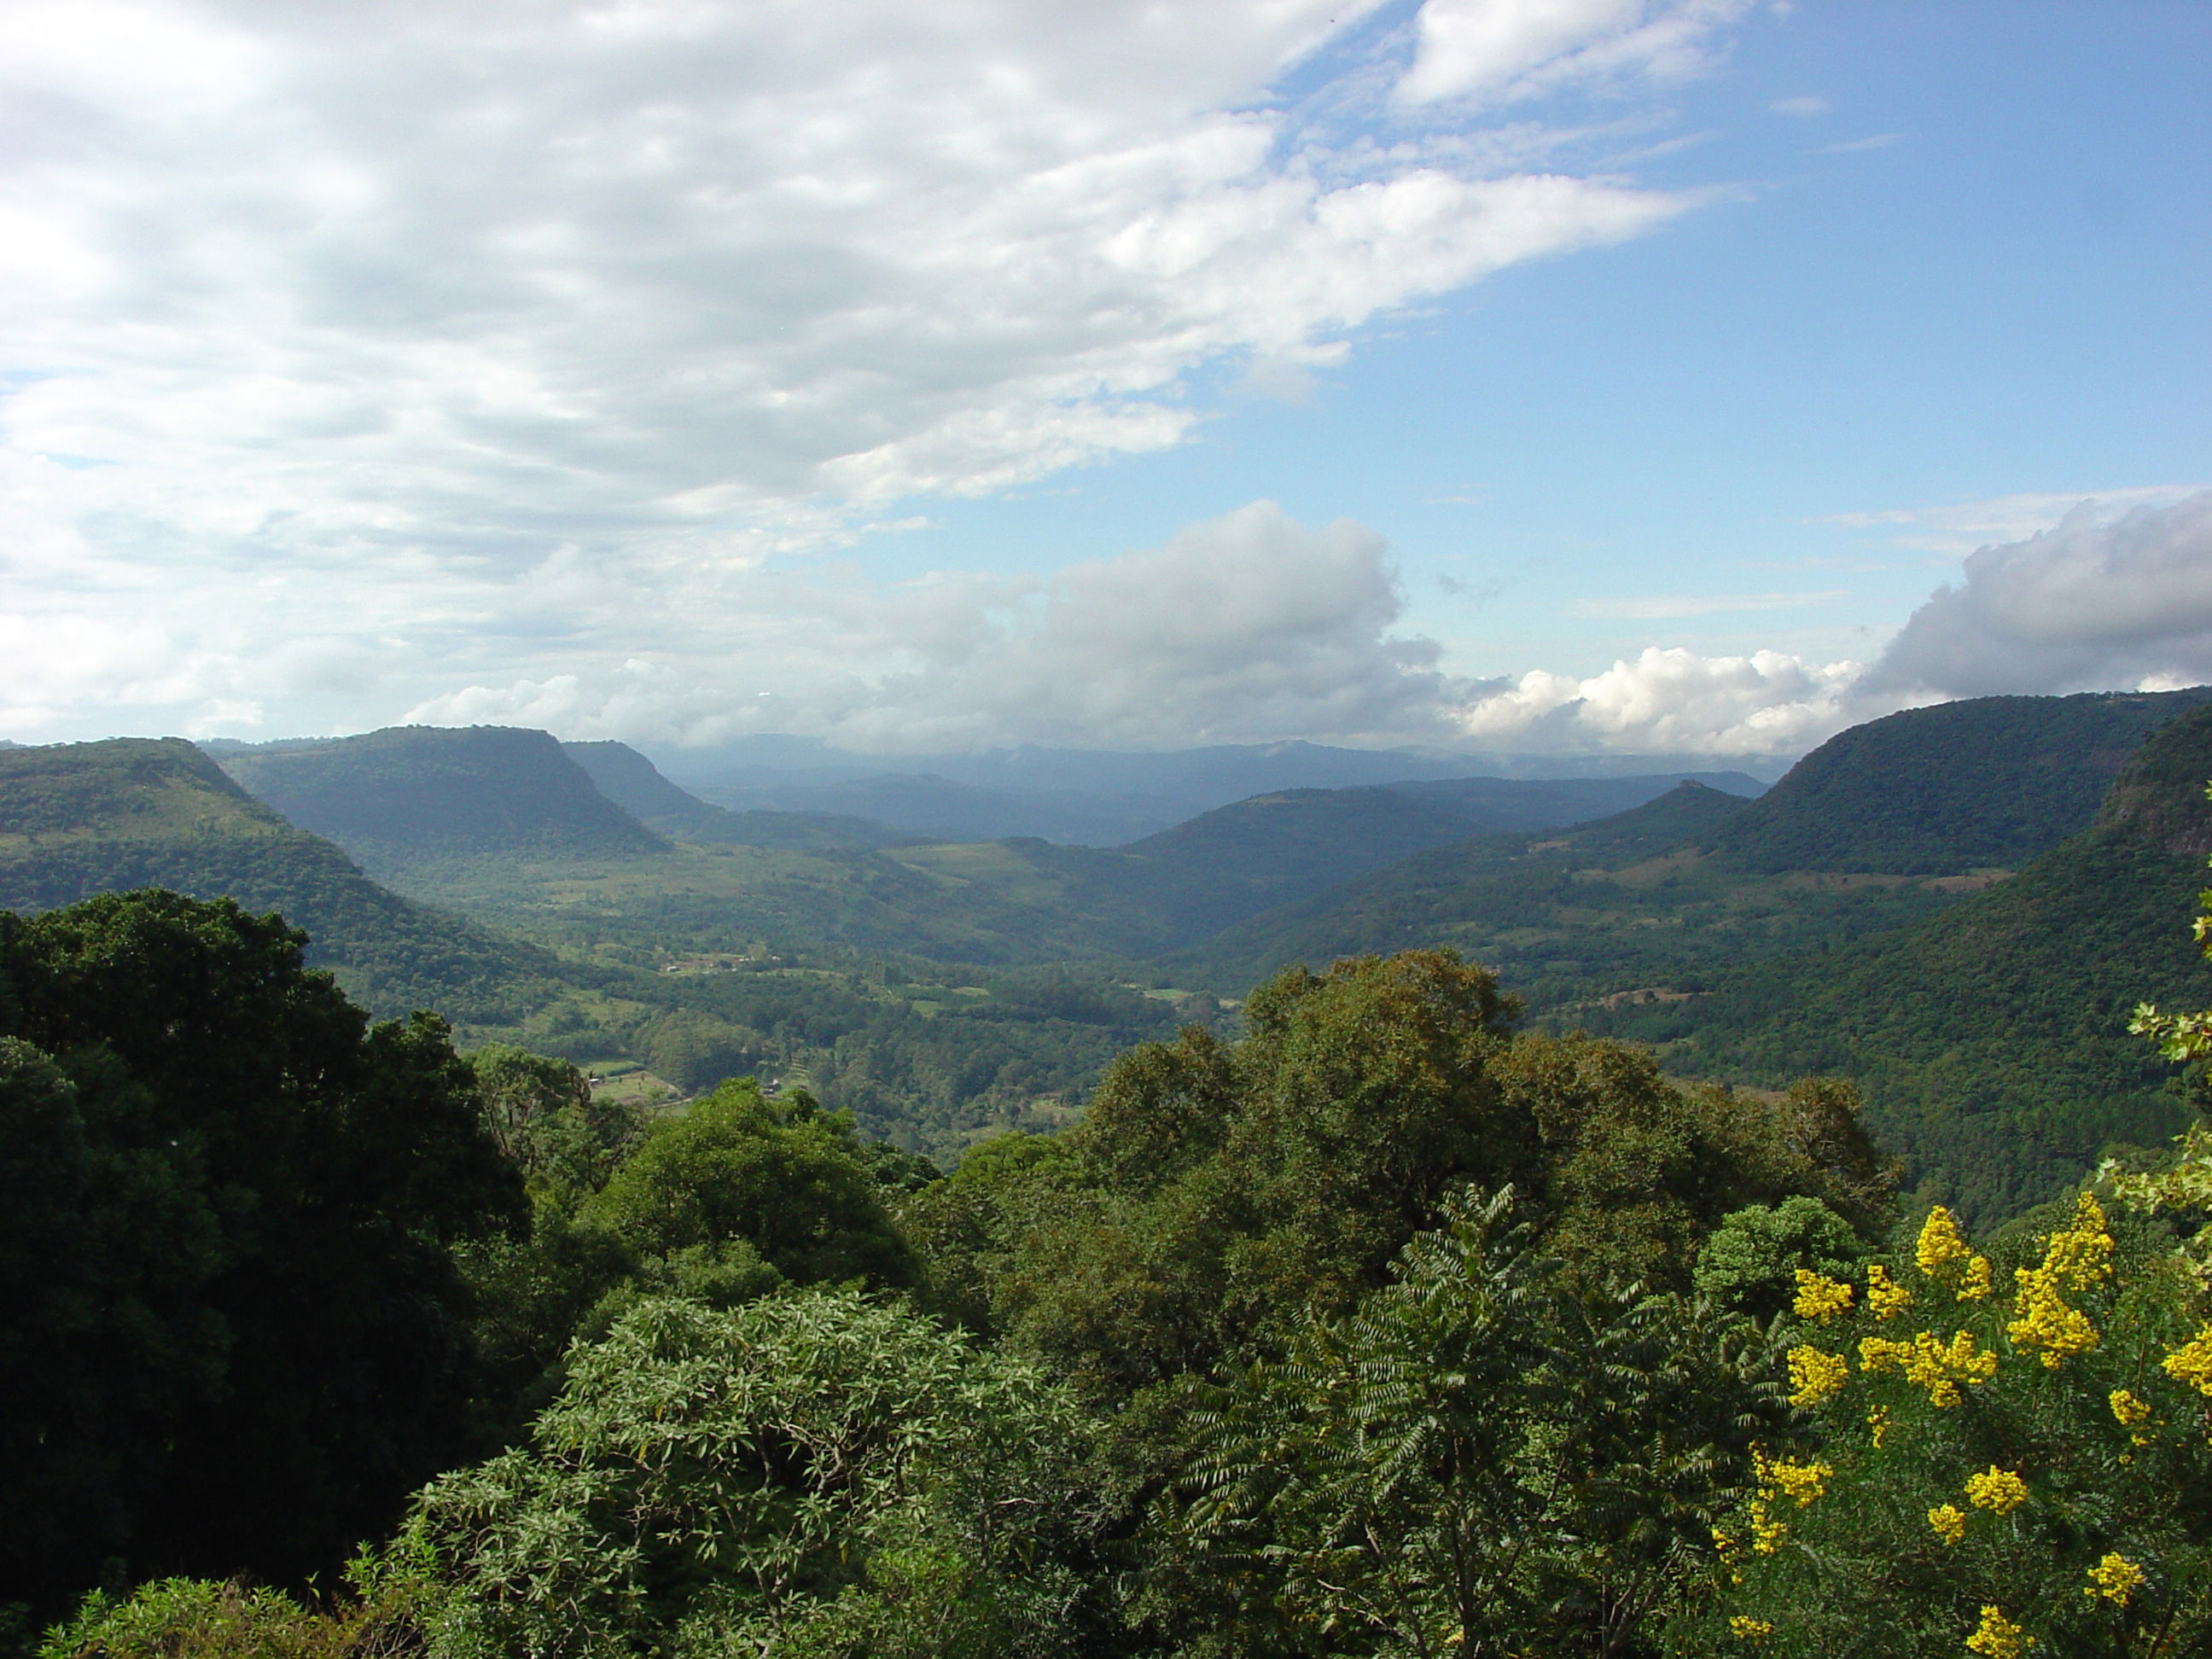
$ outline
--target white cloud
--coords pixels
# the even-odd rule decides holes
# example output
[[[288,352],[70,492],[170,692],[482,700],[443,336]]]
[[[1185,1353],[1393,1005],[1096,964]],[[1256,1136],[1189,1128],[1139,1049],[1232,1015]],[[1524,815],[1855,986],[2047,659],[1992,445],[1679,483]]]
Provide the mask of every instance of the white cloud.
[[[493,719],[545,725],[574,735],[621,735],[680,742],[713,741],[750,730],[794,730],[861,749],[951,749],[1031,741],[1151,747],[1321,734],[1358,740],[1447,737],[1462,688],[1436,672],[1433,644],[1390,635],[1402,605],[1382,538],[1349,520],[1310,529],[1261,501],[1180,531],[1161,545],[1067,566],[1042,583],[950,573],[890,587],[817,586],[775,595],[785,633],[769,657],[743,653],[748,678],[702,682],[637,659],[592,680],[569,674],[440,696],[407,712],[406,719],[436,724]]]
[[[1403,603],[1382,538],[1350,520],[1309,528],[1261,501],[1179,532],[1161,545],[1066,567],[1041,584],[951,573],[885,589],[851,586],[779,595],[780,634],[731,653],[739,672],[710,678],[635,658],[603,672],[486,684],[426,700],[404,717],[428,723],[507,722],[544,726],[570,737],[615,736],[672,744],[711,744],[748,732],[793,731],[861,750],[966,749],[1026,742],[1157,748],[1299,737],[1357,743],[1413,743],[1548,751],[1619,750],[1792,754],[1846,723],[1857,663],[1811,664],[1778,652],[1722,658],[1653,648],[1588,678],[1537,671],[1514,681],[1474,681],[1439,672],[1434,643],[1395,634]]]
[[[1509,687],[1474,702],[1461,715],[1464,732],[1477,743],[1531,751],[1607,749],[1644,752],[1791,755],[1810,747],[1864,714],[1855,713],[1850,696],[1864,667],[1852,660],[1821,665],[1769,650],[1746,656],[1705,657],[1685,649],[1652,647],[1589,678],[1534,670]]]
[[[1953,696],[2181,685],[2212,682],[2212,489],[2161,506],[2137,506],[2115,518],[2098,501],[2078,501],[2051,527],[2016,541],[1982,548],[1966,560],[1960,585],[1942,586],[1911,616],[1868,677],[1869,690],[1919,690]]]
[[[1686,76],[1706,66],[1711,32],[1749,9],[1750,0],[1428,0],[1417,17],[1419,55],[1397,88],[1400,98],[1418,105],[1455,97],[1509,99],[1534,95],[1569,82]]]
[[[1367,325],[1515,264],[1648,234],[1703,199],[1574,170],[1599,137],[1436,110],[1394,129],[1388,94],[1405,31],[1320,64],[1339,92],[1287,105],[1268,90],[1378,0],[1136,0],[918,7],[891,0],[534,0],[528,5],[268,6],[256,0],[21,0],[0,11],[0,94],[33,114],[0,132],[0,487],[15,491],[1,548],[19,615],[38,639],[82,641],[74,657],[37,647],[0,665],[0,702],[27,732],[129,720],[181,726],[258,703],[271,728],[390,714],[456,685],[590,678],[607,660],[663,661],[818,625],[796,587],[755,578],[773,557],[848,547],[920,497],[985,495],[1073,466],[1181,443],[1208,416],[1209,369],[1245,368],[1249,388],[1295,399]],[[1563,80],[1675,73],[1735,9],[1710,3],[1637,8],[1549,32]],[[1516,88],[1549,75],[1540,43],[1520,38]]]
[[[1830,107],[1828,100],[1822,96],[1808,94],[1784,98],[1771,101],[1767,107],[1772,112],[1797,118],[1810,118],[1827,112]]]

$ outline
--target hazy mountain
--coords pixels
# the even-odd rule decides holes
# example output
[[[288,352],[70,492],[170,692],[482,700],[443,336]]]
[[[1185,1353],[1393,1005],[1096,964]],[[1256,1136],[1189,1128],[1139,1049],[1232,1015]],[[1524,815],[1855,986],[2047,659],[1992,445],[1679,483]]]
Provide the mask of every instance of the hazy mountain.
[[[872,821],[915,842],[982,842],[1027,836],[1071,845],[1109,847],[1171,826],[1197,809],[1170,798],[1113,795],[1073,790],[1009,791],[958,782],[934,774],[896,773],[828,781],[796,780],[734,784],[695,783],[692,787],[712,802],[739,813],[774,812]]]
[[[0,908],[27,913],[58,907],[98,892],[159,884],[202,898],[232,897],[257,914],[275,908],[312,935],[309,961],[334,969],[349,994],[380,1016],[430,1006],[458,1020],[497,1025],[515,1024],[562,989],[553,959],[537,949],[494,937],[459,918],[428,910],[373,883],[331,842],[298,829],[246,793],[193,744],[170,738],[15,748],[0,752]]]
[[[589,775],[545,732],[484,726],[454,729],[410,726],[317,743],[222,749],[217,762],[244,789],[297,825],[331,838],[373,872],[387,875],[423,862],[489,854],[556,858],[633,856],[666,850],[667,842],[600,793]]]
[[[871,819],[828,813],[777,811],[732,811],[702,800],[667,780],[645,755],[621,742],[562,742],[562,750],[588,775],[601,793],[655,831],[673,840],[795,848],[868,848],[896,844],[911,838]]]
[[[872,757],[836,750],[813,740],[761,736],[711,750],[660,750],[656,759],[665,773],[708,800],[732,808],[841,813],[874,818],[915,835],[948,840],[991,840],[1019,836],[1098,847],[1124,845],[1237,799],[1297,789],[1340,788],[1466,779],[1478,773],[1498,780],[1622,779],[1728,766],[1728,760],[1683,757],[1490,755],[1406,749],[1356,750],[1299,742],[1137,752],[1023,747],[981,753]],[[1761,761],[1741,761],[1728,787],[1756,791]],[[1619,800],[1569,815],[1619,810],[1632,801]]]

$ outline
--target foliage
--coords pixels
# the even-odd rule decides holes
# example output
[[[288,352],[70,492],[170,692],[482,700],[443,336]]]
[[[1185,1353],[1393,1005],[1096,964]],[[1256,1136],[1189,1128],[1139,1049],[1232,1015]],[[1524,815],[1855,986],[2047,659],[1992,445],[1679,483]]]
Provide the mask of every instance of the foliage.
[[[1830,1279],[1847,1278],[1869,1253],[1847,1222],[1814,1198],[1797,1194],[1775,1206],[1751,1205],[1728,1216],[1705,1242],[1698,1257],[1692,1280],[1698,1293],[1761,1318],[1771,1318],[1791,1303],[1798,1291],[1798,1273],[1808,1271]]]
[[[348,1576],[357,1593],[323,1602],[235,1581],[175,1578],[150,1582],[124,1599],[99,1592],[88,1598],[73,1619],[51,1631],[38,1650],[39,1659],[398,1659],[422,1651],[422,1589],[404,1579],[373,1576],[368,1563],[356,1561]]]
[[[1194,1604],[1206,1615],[1196,1650],[1245,1654],[1418,1655],[1644,1651],[1656,1619],[1705,1574],[1712,1527],[1750,1485],[1754,1443],[1788,1416],[1757,1328],[1680,1297],[1613,1290],[1572,1294],[1557,1261],[1534,1254],[1530,1225],[1512,1226],[1510,1188],[1486,1200],[1472,1193],[1445,1200],[1443,1227],[1408,1243],[1390,1284],[1343,1321],[1314,1324],[1280,1364],[1261,1363],[1207,1396],[1193,1471],[1157,1516],[1155,1610],[1188,1629]]]
[[[1793,1486],[1774,1475],[1723,1531],[1733,1583],[1684,1638],[1687,1650],[1892,1659],[2002,1651],[2009,1640],[2069,1656],[2194,1653],[2212,1638],[2212,1404],[2191,1356],[2212,1350],[2203,1292],[2151,1240],[2115,1236],[2099,1202],[2085,1193],[2002,1285],[1940,1207],[1928,1216],[1909,1255],[1869,1267],[1864,1284],[1826,1286],[1808,1274],[1790,1366],[1821,1475]]]
[[[528,1445],[434,1481],[422,1494],[392,1554],[447,1591],[430,1646],[438,1655],[693,1653],[979,1655],[1066,1651],[1092,1610],[1071,1564],[1084,1557],[1095,1517],[1079,1478],[1085,1426],[1066,1396],[1029,1368],[973,1348],[917,1316],[847,1291],[815,1290],[767,1298],[726,1313],[672,1299],[640,1303],[606,1336],[571,1355],[562,1395],[538,1421]]]
[[[2110,1143],[2157,1146],[2184,1127],[2190,1114],[2153,1054],[2125,1035],[2130,1012],[2142,1003],[2193,995],[2203,969],[2171,917],[2202,884],[2202,851],[2212,840],[2201,779],[2212,770],[2212,708],[2198,708],[2156,733],[2121,769],[2097,823],[2007,880],[1914,926],[1784,963],[1759,964],[1718,979],[1696,1001],[1592,1018],[1617,1034],[1656,1042],[1668,1066],[1692,1074],[1734,1076],[1774,1086],[1809,1068],[1853,1077],[1867,1092],[1869,1123],[1967,1220],[1991,1223],[2065,1190]]]
[[[989,1176],[957,1175],[941,1200],[906,1207],[937,1283],[978,1328],[999,1330],[1108,1398],[1279,1351],[1310,1311],[1334,1316],[1381,1284],[1407,1239],[1437,1223],[1444,1196],[1470,1183],[1523,1189],[1552,1248],[1592,1285],[1613,1276],[1683,1289],[1703,1234],[1746,1204],[1815,1194],[1858,1225],[1879,1224],[1887,1171],[1854,1121],[1848,1089],[1812,1085],[1777,1103],[1669,1085],[1644,1054],[1589,1039],[1510,1035],[1513,1006],[1489,973],[1443,951],[1341,961],[1322,975],[1291,969],[1255,993],[1246,1006],[1249,1036],[1231,1044],[1194,1029],[1170,1044],[1140,1045],[1110,1066],[1064,1152]]]
[[[0,1592],[38,1601],[94,1581],[111,1557],[138,1573],[198,1567],[286,1577],[336,1562],[357,1538],[389,1522],[404,1492],[463,1451],[474,1380],[446,1245],[520,1220],[520,1184],[480,1128],[472,1078],[431,1017],[374,1026],[301,957],[304,939],[277,919],[157,891],[104,896],[27,921],[0,915],[0,1105],[7,1114],[0,1177],[16,1200],[1,1220],[0,1436]]]
[[[2152,732],[2212,697],[2202,688],[2161,693],[2088,693],[2068,697],[2009,696],[1969,699],[1901,713],[1850,727],[1800,760],[1787,780],[1705,839],[1715,860],[1731,867],[1771,873],[1796,870],[1945,876],[1978,866],[2015,867],[2087,827],[2122,763]]]

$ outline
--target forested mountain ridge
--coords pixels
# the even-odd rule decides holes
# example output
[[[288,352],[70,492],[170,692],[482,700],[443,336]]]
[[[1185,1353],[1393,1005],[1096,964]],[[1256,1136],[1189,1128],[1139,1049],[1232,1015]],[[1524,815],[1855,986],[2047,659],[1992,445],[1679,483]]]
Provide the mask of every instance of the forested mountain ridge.
[[[1718,867],[1767,874],[1799,871],[1945,876],[1982,867],[2014,867],[2088,825],[2107,787],[2147,736],[2170,720],[2212,698],[2212,688],[2161,693],[2091,693],[2066,697],[2008,696],[1978,698],[1911,710],[1853,726],[1806,755],[1757,805],[1699,843]]]
[[[1769,1085],[1813,1071],[1851,1076],[1868,1093],[1869,1123],[1967,1213],[1995,1217],[2041,1199],[2077,1176],[2108,1141],[2157,1146],[2186,1123],[2190,1108],[2172,1089],[2170,1068],[2125,1029],[2131,1009],[2143,1000],[2202,1006],[2209,988],[2186,922],[2211,849],[2212,708],[2200,706],[2157,731],[2120,769],[2091,826],[2027,865],[2015,875],[1913,924],[1806,956],[1713,975],[1698,997],[1675,1004],[1594,1007],[1577,1016],[1597,1030],[1655,1042],[1668,1066],[1681,1073]]]
[[[586,773],[602,794],[655,831],[673,840],[799,848],[870,848],[898,844],[911,838],[872,819],[830,813],[765,811],[734,811],[704,801],[668,780],[648,757],[627,744],[613,741],[562,742],[562,750]]]
[[[564,990],[555,959],[538,949],[493,936],[460,918],[428,910],[372,882],[333,844],[297,828],[249,794],[194,745],[179,738],[116,740],[0,750],[0,908],[28,914],[49,910],[104,891],[156,885],[201,897],[233,896],[251,911],[276,910],[313,936],[309,962],[332,969],[349,992],[380,1017],[433,1006],[457,1020],[494,1026],[518,1025],[537,1006]]]
[[[105,892],[156,884],[204,899],[233,898],[252,913],[275,910],[309,933],[308,963],[332,969],[345,990],[380,1017],[428,1007],[453,1021],[468,1043],[507,1040],[598,1066],[641,1064],[685,1092],[745,1072],[805,1078],[830,1105],[850,1107],[871,1133],[951,1156],[985,1127],[1039,1127],[1065,1120],[1079,1090],[1113,1053],[1190,1016],[1176,1004],[1088,979],[996,970],[919,980],[877,963],[739,959],[730,971],[651,972],[648,951],[635,963],[560,953],[401,896],[369,879],[332,843],[295,827],[244,791],[197,746],[173,738],[0,749],[0,909],[35,915]]]
[[[1340,956],[1445,945],[1493,966],[1538,1010],[1642,986],[1678,990],[1686,975],[1890,925],[1948,902],[1951,895],[1906,880],[1747,877],[1705,870],[1693,843],[1753,804],[1690,781],[1632,811],[1569,828],[1486,837],[1417,855],[1361,878],[1251,917],[1168,959],[1212,988],[1248,982],[1284,961],[1318,967]]]
[[[526,850],[541,856],[634,856],[666,850],[667,842],[607,798],[549,733],[521,728],[408,726],[317,743],[222,749],[217,763],[246,790],[298,826],[330,838],[380,878],[424,863],[484,855],[507,856]]]

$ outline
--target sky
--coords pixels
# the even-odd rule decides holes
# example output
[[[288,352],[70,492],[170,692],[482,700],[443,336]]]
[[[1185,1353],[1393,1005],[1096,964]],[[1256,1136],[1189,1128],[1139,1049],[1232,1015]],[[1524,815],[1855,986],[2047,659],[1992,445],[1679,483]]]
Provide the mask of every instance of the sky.
[[[0,1],[0,735],[29,743],[157,732],[268,739],[412,722],[520,724],[669,750],[786,732],[878,755],[1036,744],[1134,749],[1281,740],[1480,750],[1790,756],[1873,714],[1958,696],[2178,686],[2212,680],[2212,7],[2142,0],[741,0]]]

